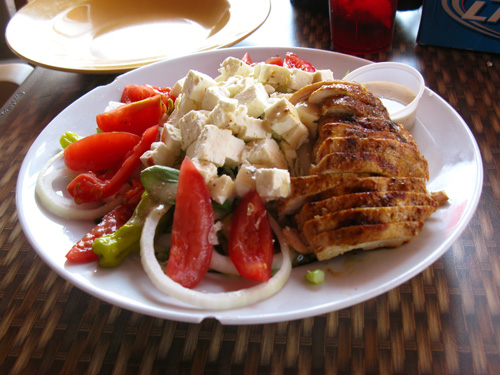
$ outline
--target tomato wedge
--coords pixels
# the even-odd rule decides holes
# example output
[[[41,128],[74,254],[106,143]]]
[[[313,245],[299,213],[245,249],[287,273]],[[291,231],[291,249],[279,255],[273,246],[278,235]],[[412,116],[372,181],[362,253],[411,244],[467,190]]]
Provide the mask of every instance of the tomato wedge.
[[[271,276],[273,256],[274,252],[272,232],[265,203],[254,189],[246,194],[235,210],[230,230],[229,243],[229,255],[240,275],[248,279],[264,282],[269,280]]]
[[[150,149],[151,145],[156,139],[158,131],[158,125],[156,125],[144,131],[141,139],[126,156],[123,162],[114,170],[108,171],[105,176],[97,174],[93,172],[83,173],[74,178],[70,183],[67,188],[70,194],[74,199],[77,204],[93,202],[98,202],[117,193],[126,182],[141,163],[140,158],[144,152]]]
[[[162,96],[162,100],[168,107],[168,99],[175,101],[175,96],[170,95],[171,89],[167,87],[160,87],[149,85],[140,85],[130,84],[125,87],[122,93],[121,100],[119,100],[123,103],[131,103],[143,100],[154,96],[158,94]]]
[[[283,63],[283,66],[287,68],[294,68],[302,70],[308,72],[315,72],[316,70],[312,64],[300,58],[295,54],[290,52],[286,54],[285,59]]]
[[[107,169],[114,168],[121,164],[128,152],[134,148],[141,140],[141,136],[126,132],[109,132],[107,133],[96,133],[81,139],[67,146],[64,151],[64,159],[67,167],[75,171],[101,171]]]
[[[173,223],[170,254],[166,269],[166,275],[186,288],[193,288],[202,280],[209,268],[214,245],[209,242],[209,235],[214,223],[214,215],[208,188],[203,178],[191,160],[186,157],[182,163],[180,169]]]
[[[156,95],[139,101],[124,105],[113,110],[96,115],[96,120],[99,128],[105,132],[120,131],[129,132],[140,136],[144,131],[152,126],[157,125],[165,113],[167,108],[160,95]]]

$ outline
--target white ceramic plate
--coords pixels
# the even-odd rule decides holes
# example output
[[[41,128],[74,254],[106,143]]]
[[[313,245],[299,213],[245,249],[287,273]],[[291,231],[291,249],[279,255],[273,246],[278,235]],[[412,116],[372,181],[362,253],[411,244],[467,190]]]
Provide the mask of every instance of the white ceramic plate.
[[[412,131],[430,166],[429,191],[445,190],[451,199],[428,219],[421,234],[409,243],[397,249],[385,249],[346,255],[327,262],[295,268],[287,284],[279,293],[265,301],[240,309],[225,311],[211,311],[189,306],[159,292],[150,282],[142,268],[138,257],[132,257],[117,269],[102,269],[93,264],[85,265],[66,264],[65,257],[67,250],[94,225],[89,222],[68,221],[52,216],[40,207],[35,198],[35,183],[38,173],[47,160],[59,150],[58,139],[64,131],[71,130],[85,136],[95,132],[95,115],[102,111],[109,100],[119,100],[122,88],[129,83],[168,86],[185,76],[190,67],[215,77],[220,63],[228,56],[240,57],[248,50],[255,62],[291,50],[320,68],[331,68],[337,78],[368,62],[358,58],[320,50],[283,48],[232,48],[201,53],[150,65],[122,75],[109,85],[97,88],[75,102],[57,116],[38,137],[27,154],[20,171],[17,187],[17,205],[20,221],[28,239],[43,260],[59,274],[81,289],[112,304],[144,314],[178,321],[199,322],[211,316],[225,324],[255,324],[299,319],[341,309],[367,300],[394,288],[418,274],[438,259],[454,242],[469,222],[477,206],[482,187],[482,163],[478,147],[468,127],[458,114],[439,96],[427,89],[420,103],[416,123]],[[228,288],[228,280],[222,276],[213,274],[206,277],[198,289],[216,291],[244,286],[247,282],[231,280],[232,285]],[[311,268],[322,268],[327,270],[325,283],[319,286],[311,286],[304,282],[304,273]]]
[[[254,0],[250,1],[232,0],[150,0],[146,1],[128,0],[36,0],[23,7],[10,21],[6,30],[6,40],[13,51],[32,63],[55,69],[83,72],[122,72],[157,61],[201,51],[234,45],[257,29],[268,17],[270,10],[270,0]]]

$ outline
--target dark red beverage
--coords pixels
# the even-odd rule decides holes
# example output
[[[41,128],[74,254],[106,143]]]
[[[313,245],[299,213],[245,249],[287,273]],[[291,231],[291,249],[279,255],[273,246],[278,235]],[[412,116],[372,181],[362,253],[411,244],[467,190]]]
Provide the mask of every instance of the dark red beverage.
[[[332,47],[338,51],[356,55],[374,53],[380,52],[387,49],[391,45],[394,27],[394,21],[397,4],[397,0],[330,0],[330,16]]]

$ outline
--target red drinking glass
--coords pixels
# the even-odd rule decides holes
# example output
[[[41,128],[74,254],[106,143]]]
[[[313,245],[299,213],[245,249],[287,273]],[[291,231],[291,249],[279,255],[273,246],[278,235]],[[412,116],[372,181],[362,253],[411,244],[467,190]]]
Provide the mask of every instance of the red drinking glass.
[[[334,50],[356,55],[376,53],[388,49],[391,45],[394,27],[395,16],[398,0],[329,0],[331,34],[332,46]]]

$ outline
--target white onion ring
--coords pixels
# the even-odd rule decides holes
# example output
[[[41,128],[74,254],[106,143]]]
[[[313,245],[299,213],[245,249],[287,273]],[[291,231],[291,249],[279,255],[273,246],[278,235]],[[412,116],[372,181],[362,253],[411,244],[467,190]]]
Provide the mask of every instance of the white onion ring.
[[[187,288],[182,286],[168,277],[163,270],[155,257],[154,248],[154,237],[156,228],[160,219],[167,211],[170,206],[160,205],[151,211],[147,216],[141,237],[141,260],[143,267],[151,281],[160,291],[177,299],[183,302],[203,308],[217,310],[240,308],[257,302],[267,298],[278,292],[285,284],[289,277],[292,269],[288,246],[284,240],[279,227],[272,219],[271,224],[280,242],[283,255],[283,262],[281,267],[277,273],[268,281],[249,288],[236,291],[217,293],[202,292]]]
[[[72,197],[67,197],[57,194],[53,186],[54,181],[62,177],[74,177],[80,173],[73,171],[66,167],[56,168],[54,164],[64,158],[64,152],[62,151],[48,161],[41,170],[37,178],[35,190],[40,201],[46,209],[59,216],[71,219],[80,220],[92,220],[96,218],[104,216],[121,203],[121,197],[117,196],[103,203],[90,203],[76,204]]]

